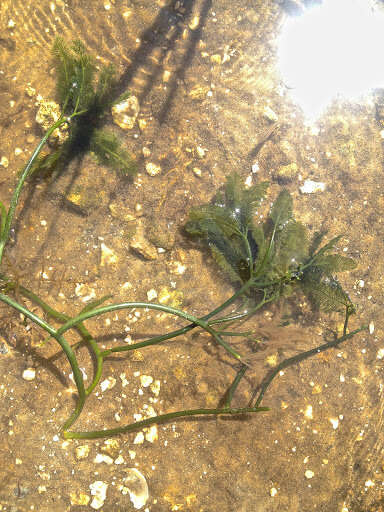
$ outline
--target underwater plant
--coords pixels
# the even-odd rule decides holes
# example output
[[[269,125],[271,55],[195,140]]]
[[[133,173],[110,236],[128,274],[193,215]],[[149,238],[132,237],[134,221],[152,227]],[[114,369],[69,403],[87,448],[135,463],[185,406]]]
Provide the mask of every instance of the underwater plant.
[[[5,273],[1,274],[0,300],[22,314],[57,341],[71,366],[77,390],[77,402],[74,410],[61,428],[64,438],[99,438],[123,433],[181,417],[204,415],[235,415],[266,411],[261,402],[268,387],[280,370],[342,343],[368,327],[362,326],[352,331],[348,330],[349,317],[356,311],[349,297],[335,277],[335,272],[353,269],[355,262],[334,252],[339,236],[321,246],[323,234],[317,234],[310,244],[306,228],[294,219],[292,199],[288,191],[283,190],[273,204],[266,220],[256,225],[255,212],[265,197],[268,187],[266,181],[246,189],[239,174],[234,173],[227,178],[225,186],[214,197],[211,203],[195,207],[190,213],[185,229],[188,234],[200,240],[209,247],[215,260],[236,287],[235,294],[200,318],[182,310],[161,304],[138,302],[106,303],[112,296],[106,296],[91,302],[72,318],[52,308],[35,293],[8,278]],[[209,409],[190,409],[171,412],[116,428],[84,432],[69,430],[82,412],[86,400],[100,381],[105,360],[110,354],[130,351],[159,344],[197,328],[205,330],[240,366],[224,398],[223,405]],[[99,123],[107,107],[112,105],[110,96],[117,83],[112,67],[102,67],[95,87],[95,65],[79,41],[68,48],[61,39],[57,39],[54,48],[58,78],[58,96],[63,114],[45,134],[19,177],[8,210],[1,202],[0,247],[0,265],[22,188],[28,176],[42,167],[62,165],[67,155],[78,145],[84,150],[91,149],[106,163],[123,172],[128,172],[130,157],[122,150],[116,137],[102,130]],[[228,326],[252,317],[257,311],[268,304],[299,292],[309,296],[314,305],[326,311],[341,311],[344,315],[343,334],[315,348],[285,360],[264,378],[250,403],[243,407],[233,407],[233,400],[238,386],[249,367],[248,362],[230,341],[234,338],[248,334],[237,330],[227,330]],[[160,311],[184,320],[186,325],[176,330],[129,345],[118,345],[102,350],[84,323],[88,320],[110,312],[133,308]],[[76,354],[79,342],[71,346],[65,336],[70,329],[76,329],[96,362],[92,381],[86,389]],[[64,146],[57,151],[39,158],[41,150],[54,130],[65,123],[69,124],[70,137]],[[19,296],[27,297],[48,317],[63,324],[57,328],[21,303]],[[240,301],[244,304],[234,312],[225,314],[226,308]]]

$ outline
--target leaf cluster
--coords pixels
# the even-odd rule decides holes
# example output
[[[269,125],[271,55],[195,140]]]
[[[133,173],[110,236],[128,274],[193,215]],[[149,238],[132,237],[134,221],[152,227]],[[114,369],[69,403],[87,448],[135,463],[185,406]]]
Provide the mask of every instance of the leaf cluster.
[[[128,97],[129,92],[117,97],[117,88],[118,82],[116,72],[112,65],[103,66],[98,70],[95,61],[87,52],[82,42],[77,40],[68,46],[61,37],[56,37],[52,50],[57,79],[57,95],[63,115],[69,118],[69,137],[62,147],[48,155],[44,155],[35,162],[34,171],[46,172],[55,170],[59,163],[63,164],[75,156],[91,150],[101,163],[112,168],[125,176],[133,176],[136,171],[135,161],[113,133],[103,130],[101,126],[103,119],[113,104],[117,103]]]
[[[335,277],[335,273],[354,269],[355,261],[333,252],[340,236],[321,246],[323,234],[316,234],[310,244],[307,230],[304,225],[294,219],[292,198],[287,190],[282,190],[272,205],[267,220],[256,224],[255,217],[256,209],[265,196],[269,183],[263,182],[247,189],[238,174],[235,173],[228,177],[225,186],[213,199],[211,203],[191,209],[186,228],[187,233],[203,240],[210,248],[214,258],[232,281],[241,284],[250,283],[251,293],[256,297],[266,298],[270,301],[289,294],[298,287],[309,297],[314,305],[326,311],[347,311],[349,315],[354,312],[354,307],[349,297]]]

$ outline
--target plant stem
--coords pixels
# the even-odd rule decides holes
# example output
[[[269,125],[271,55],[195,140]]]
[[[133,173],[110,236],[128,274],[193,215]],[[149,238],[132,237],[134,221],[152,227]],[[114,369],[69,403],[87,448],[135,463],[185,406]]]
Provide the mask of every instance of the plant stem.
[[[368,329],[368,325],[364,325],[359,328],[334,340],[319,346],[315,348],[292,357],[288,358],[280,363],[263,381],[259,387],[260,391],[255,403],[255,407],[261,406],[260,404],[266,391],[276,376],[284,369],[294,364],[300,363],[302,361],[327,350],[336,347],[343,342],[351,338],[358,333]],[[254,401],[252,398],[250,404]]]
[[[66,121],[62,115],[48,130],[42,138],[37,146],[20,176],[17,184],[14,190],[6,217],[5,222],[2,220],[3,228],[0,234],[0,266],[5,246],[8,240],[11,227],[14,215],[18,202],[21,191],[25,181],[28,176],[34,162],[37,157],[50,136],[53,132],[56,129],[66,122]]]
[[[88,319],[99,315],[118,310],[131,308],[144,309],[151,309],[160,311],[180,317],[202,328],[212,335],[217,342],[219,344],[236,359],[241,360],[241,355],[231,347],[228,343],[224,341],[218,333],[205,321],[180,310],[167,306],[158,304],[138,302],[125,302],[105,306],[81,313],[77,316],[71,319],[58,329],[57,333],[62,334],[67,330]],[[104,357],[111,353],[111,349],[101,352],[101,356]]]
[[[86,394],[82,375],[75,355],[69,344],[61,334],[42,319],[6,295],[0,293],[0,301],[4,302],[18,311],[38,325],[56,339],[65,353],[71,367],[78,393],[78,401],[75,410],[70,417],[64,424],[63,429],[69,428],[79,416],[85,403]]]
[[[227,408],[207,409],[201,409],[183,410],[156,416],[121,427],[96,431],[82,432],[65,431],[63,435],[65,439],[93,439],[113,436],[123,433],[139,430],[154,424],[163,423],[176,418],[204,415],[211,415],[215,416],[222,415],[238,415],[266,411],[270,409],[266,407],[257,407],[235,408],[225,407]]]

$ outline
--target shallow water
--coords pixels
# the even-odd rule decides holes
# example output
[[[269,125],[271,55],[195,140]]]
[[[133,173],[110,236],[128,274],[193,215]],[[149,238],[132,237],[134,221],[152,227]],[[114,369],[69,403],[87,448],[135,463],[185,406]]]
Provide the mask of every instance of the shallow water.
[[[201,317],[234,292],[208,255],[185,237],[181,229],[192,206],[209,201],[233,169],[248,181],[269,180],[271,201],[284,185],[294,197],[296,217],[313,232],[326,227],[329,238],[343,233],[340,251],[356,259],[359,267],[340,278],[358,309],[351,327],[371,322],[375,332],[359,335],[343,345],[289,369],[276,379],[263,400],[272,411],[244,418],[183,420],[158,426],[156,439],[124,433],[113,446],[100,441],[64,441],[56,435],[72,406],[68,368],[63,359],[46,360],[58,351],[53,341],[39,348],[44,334],[2,305],[0,343],[2,439],[0,443],[0,503],[3,511],[74,511],[90,509],[96,480],[108,485],[101,511],[135,510],[125,486],[128,468],[137,468],[148,482],[149,498],[141,510],[156,511],[378,511],[383,509],[382,359],[384,351],[381,315],[383,300],[383,160],[380,92],[364,101],[335,100],[315,127],[309,125],[281,79],[276,60],[276,42],[282,22],[303,2],[243,1],[81,1],[31,2],[2,0],[0,14],[0,198],[7,205],[18,173],[43,134],[35,121],[38,95],[47,101],[55,99],[55,79],[50,52],[56,34],[69,41],[78,37],[101,63],[114,63],[121,77],[121,85],[138,98],[139,112],[132,129],[122,130],[110,115],[105,124],[116,131],[138,162],[139,173],[133,183],[98,164],[91,154],[70,163],[66,173],[55,180],[42,179],[25,189],[5,262],[6,271],[57,309],[71,315],[80,310],[90,298],[112,294],[115,301],[163,299]],[[141,351],[132,357],[118,356],[105,362],[103,379],[115,384],[91,397],[76,427],[86,430],[129,424],[152,407],[157,414],[184,408],[216,407],[235,375],[234,362],[204,334],[196,334]],[[288,303],[264,310],[249,323],[266,342],[265,358],[256,358],[239,390],[238,404],[245,404],[268,369],[267,356],[277,354],[279,358],[320,344],[328,328],[338,329],[340,317],[311,314],[307,305]],[[169,331],[182,323],[162,314],[137,311],[116,313],[88,323],[104,346]],[[144,257],[132,248],[132,240],[139,232],[150,248]],[[325,189],[310,194],[299,191],[307,179],[325,185]],[[93,368],[85,351],[79,356],[89,382]],[[22,379],[24,369],[36,368],[35,380]],[[144,387],[145,375],[160,383],[160,388]],[[290,326],[280,327],[282,316],[291,318]],[[148,170],[161,168],[153,177]]]

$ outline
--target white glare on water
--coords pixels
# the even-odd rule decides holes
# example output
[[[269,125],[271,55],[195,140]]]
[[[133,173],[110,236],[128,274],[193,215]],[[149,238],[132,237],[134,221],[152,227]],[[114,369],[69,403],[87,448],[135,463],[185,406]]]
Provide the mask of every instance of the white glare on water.
[[[374,88],[384,87],[384,61],[382,57],[384,46],[384,9],[377,5],[377,0],[324,0],[322,4],[307,9],[302,16],[287,19],[278,42],[278,54],[281,74],[284,82],[290,89],[291,96],[302,108],[306,117],[312,120],[316,119],[330,102],[337,96],[350,99],[357,99]]]

